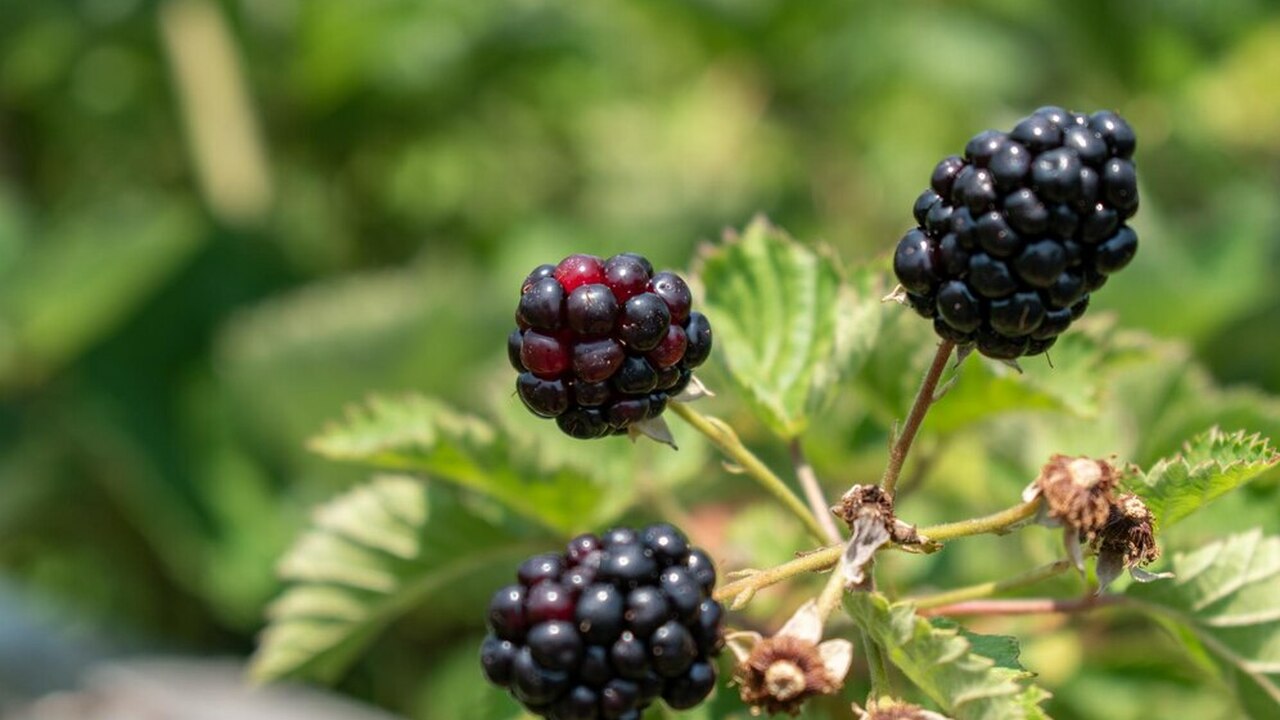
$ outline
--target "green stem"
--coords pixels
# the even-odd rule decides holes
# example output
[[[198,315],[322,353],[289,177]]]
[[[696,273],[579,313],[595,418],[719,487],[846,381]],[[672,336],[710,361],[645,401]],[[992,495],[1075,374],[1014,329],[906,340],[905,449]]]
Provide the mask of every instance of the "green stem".
[[[954,342],[945,339],[939,345],[930,366],[925,373],[911,408],[890,450],[890,455],[880,483],[887,494],[893,495],[904,464],[912,444],[929,408],[934,401],[937,386],[955,346]]]
[[[787,563],[753,573],[749,576],[723,585],[715,593],[717,600],[730,600],[747,591],[755,591],[804,573],[828,569],[836,564],[844,550],[843,545],[834,545],[817,549]],[[1010,527],[1035,515],[1040,506],[1041,499],[1030,501],[987,516],[959,522],[919,528],[920,535],[934,542],[941,542],[960,537],[988,533],[1002,533],[1008,531]]]
[[[725,423],[717,418],[703,415],[693,410],[687,404],[671,401],[667,406],[691,426],[710,440],[727,457],[739,466],[763,488],[799,519],[814,538],[821,542],[828,541],[825,530],[808,508],[779,477],[742,444],[735,431]]]
[[[818,599],[818,611],[820,619],[825,624],[834,611],[841,603],[845,590],[844,577],[838,569],[830,574],[828,581]]]
[[[1071,599],[1034,598],[1001,600],[995,599],[981,599],[961,602],[929,609],[921,612],[923,616],[1007,616],[1041,614],[1062,614],[1086,612],[1096,609],[1121,605],[1134,605],[1133,599],[1120,595],[1097,595]]]
[[[1064,559],[1038,567],[1024,573],[1006,579],[988,582],[917,598],[909,598],[901,602],[914,605],[917,610],[927,610],[970,600],[984,598],[1037,583],[1065,572],[1072,567],[1071,561]]]
[[[841,535],[828,503],[824,497],[820,483],[804,452],[802,443],[798,437],[792,439],[789,444],[792,462],[798,480],[802,488],[810,510],[823,528],[826,542],[837,544],[841,542]]]
[[[929,527],[919,529],[919,534],[930,541],[941,542],[960,537],[990,533],[1002,534],[1010,530],[1012,526],[1031,518],[1038,512],[1042,500],[1037,498],[1029,502],[1023,503],[987,516]]]

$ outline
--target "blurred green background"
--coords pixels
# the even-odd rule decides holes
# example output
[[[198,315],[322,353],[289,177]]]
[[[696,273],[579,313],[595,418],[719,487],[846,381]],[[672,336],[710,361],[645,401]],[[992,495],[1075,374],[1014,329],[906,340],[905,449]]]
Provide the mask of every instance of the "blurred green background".
[[[1130,270],[1096,296],[1092,312],[1116,310],[1123,326],[1187,342],[1220,382],[1280,391],[1280,46],[1280,6],[1261,0],[1132,0],[851,3],[843,0],[417,0],[0,0],[0,591],[53,616],[60,637],[118,650],[246,657],[277,584],[272,569],[313,508],[364,475],[308,456],[303,441],[369,391],[417,390],[475,410],[490,398],[518,282],[532,266],[574,252],[642,251],[660,265],[686,267],[696,245],[762,211],[799,238],[833,244],[849,265],[885,255],[910,221],[909,209],[935,161],[984,127],[1005,127],[1038,105],[1118,109],[1138,130],[1143,209],[1135,221],[1144,246]],[[1058,688],[1055,717],[1141,717],[1094,707],[1099,694],[1140,698],[1186,684],[1187,670],[1158,659],[1109,655],[1110,666],[1079,677],[1079,662],[1099,660],[1086,641],[1040,628],[1047,685]],[[476,622],[384,644],[344,682],[342,690],[406,715],[433,717],[424,697],[475,669],[439,649],[479,628]],[[836,439],[819,443],[818,463],[838,487],[851,479]],[[46,689],[0,671],[0,701]],[[958,493],[940,507],[990,509],[990,501]],[[797,532],[793,545],[769,547],[777,561],[805,543]],[[882,446],[877,434],[865,440],[868,469]],[[720,556],[767,563],[731,549],[731,534]],[[696,509],[714,493],[691,491],[685,499]],[[20,611],[0,608],[0,623],[17,623]],[[27,650],[0,646],[9,663]]]

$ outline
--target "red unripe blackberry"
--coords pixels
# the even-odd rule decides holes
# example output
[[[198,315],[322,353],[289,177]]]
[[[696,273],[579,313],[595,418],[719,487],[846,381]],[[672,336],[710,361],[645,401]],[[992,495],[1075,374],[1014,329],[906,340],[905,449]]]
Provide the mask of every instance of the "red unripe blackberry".
[[[489,609],[490,634],[481,645],[481,668],[487,680],[507,690],[532,713],[553,720],[637,718],[659,697],[678,709],[692,708],[708,696],[716,684],[714,659],[723,646],[724,608],[711,597],[715,573],[705,552],[691,547],[681,531],[664,522],[638,531],[617,527],[603,536],[581,535],[571,540],[563,554],[537,555],[521,564],[517,576],[520,582],[496,593]],[[571,592],[581,578],[597,573],[595,581]]]
[[[635,424],[659,416],[669,400],[691,382],[691,371],[707,360],[712,348],[712,331],[705,315],[692,311],[690,287],[677,274],[667,271],[655,273],[647,259],[634,253],[623,253],[604,260],[591,255],[571,255],[556,265],[539,265],[524,279],[516,315],[517,327],[508,337],[508,361],[519,374],[515,388],[522,402],[535,415],[555,419],[560,430],[574,437],[586,439],[626,433]]]
[[[894,271],[905,293],[905,304],[932,321],[937,335],[962,345],[972,345],[990,357],[1006,359],[1043,352],[1087,309],[1089,296],[1132,260],[1138,248],[1137,235],[1125,222],[1139,206],[1136,172],[1132,157],[1136,142],[1132,128],[1113,112],[1103,111],[1086,116],[1048,105],[1018,122],[1009,134],[988,130],[974,136],[966,145],[964,155],[945,158],[934,167],[928,188],[917,198],[912,213],[917,224],[900,239],[894,254]]]

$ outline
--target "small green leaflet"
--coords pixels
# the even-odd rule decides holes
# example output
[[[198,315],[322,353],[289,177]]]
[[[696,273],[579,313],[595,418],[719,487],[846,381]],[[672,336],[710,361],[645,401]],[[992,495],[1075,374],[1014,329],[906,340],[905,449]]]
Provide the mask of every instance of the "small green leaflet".
[[[294,678],[331,682],[337,679],[374,638],[393,620],[450,587],[488,587],[489,578],[476,578],[496,568],[507,568],[545,544],[515,537],[466,510],[450,493],[434,490],[425,481],[403,476],[379,476],[320,507],[312,523],[282,559],[279,570],[288,587],[268,610],[269,620],[249,672],[258,681]]]
[[[696,272],[705,311],[715,331],[716,343],[733,383],[772,432],[789,439],[802,433],[815,413],[823,407],[841,376],[857,371],[874,344],[881,322],[880,300],[885,291],[879,273],[861,272],[852,284],[845,282],[832,254],[803,246],[762,218],[755,219],[741,235],[734,235],[702,252]]]
[[[1193,653],[1207,652],[1216,659],[1223,672],[1224,680],[1234,691],[1241,704],[1254,720],[1269,720],[1280,716],[1280,537],[1268,537],[1256,530],[1220,540],[1193,552],[1175,555],[1173,562],[1174,580],[1157,583],[1131,585],[1125,593],[1136,605],[1170,626],[1175,636],[1187,643]]]
[[[1228,434],[1215,427],[1189,441],[1178,455],[1157,461],[1134,486],[1134,491],[1141,496],[1155,516],[1157,528],[1167,528],[1222,495],[1248,482],[1280,462],[1280,456],[1264,437],[1240,431]]]
[[[1040,705],[1050,693],[1028,682],[1034,675],[1017,665],[1016,644],[1011,638],[988,638],[962,633],[957,626],[941,623],[935,625],[917,615],[910,605],[891,605],[882,594],[857,592],[848,595],[845,601],[846,610],[887,654],[890,660],[948,714],[958,720],[1049,720]],[[991,653],[999,657],[990,657],[981,653]]]
[[[515,511],[566,535],[591,525],[603,514],[625,505],[628,494],[617,490],[606,494],[606,487],[588,474],[565,467],[548,467],[515,450],[506,435],[481,418],[456,412],[437,400],[410,394],[399,398],[372,397],[363,405],[349,409],[345,421],[331,425],[309,443],[312,449],[326,458],[364,463],[382,470],[421,472],[491,497]]]

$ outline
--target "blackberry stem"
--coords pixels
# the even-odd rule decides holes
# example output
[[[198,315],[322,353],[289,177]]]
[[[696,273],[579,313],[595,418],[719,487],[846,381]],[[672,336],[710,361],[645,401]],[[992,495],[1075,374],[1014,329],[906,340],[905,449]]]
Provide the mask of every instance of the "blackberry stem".
[[[786,563],[753,573],[748,576],[723,585],[715,591],[715,600],[732,600],[745,591],[756,591],[804,573],[825,570],[835,566],[844,550],[843,542],[814,550]],[[1034,516],[1039,510],[1042,500],[1038,498],[990,515],[958,522],[919,528],[918,533],[923,537],[934,542],[943,542],[961,537],[991,533],[1000,534],[1006,532],[1013,526]]]
[[[806,457],[800,437],[790,440],[789,447],[792,461],[796,476],[803,490],[811,511],[823,529],[826,541],[833,544],[839,544],[842,539],[815,472]]]
[[[863,630],[861,634],[866,659],[870,673],[870,688],[869,697],[877,700],[892,697],[893,691],[887,662],[881,649],[872,639],[869,633]]]
[[[967,601],[990,597],[994,595],[1034,584],[1063,573],[1072,568],[1072,560],[1063,559],[1033,569],[1021,574],[1001,580],[986,582],[922,597],[906,599],[900,602],[914,605],[917,610],[929,610]]]
[[[923,376],[921,384],[907,417],[890,449],[889,460],[881,480],[881,485],[887,494],[892,497],[906,459],[916,435],[930,407],[934,403],[937,386],[955,347],[955,342],[943,339],[939,344],[933,360]]]
[[[670,401],[668,407],[696,430],[705,436],[727,457],[738,465],[748,475],[799,519],[814,538],[821,542],[827,541],[826,531],[810,510],[779,477],[745,446],[741,442],[735,431],[725,423],[717,418],[700,414],[682,402]]]
[[[1069,599],[1038,598],[1005,600],[985,599],[960,602],[929,609],[920,613],[926,616],[1004,616],[1042,614],[1061,614],[1091,611],[1095,609],[1120,605],[1130,603],[1129,597],[1117,595],[1091,595],[1086,597]]]

